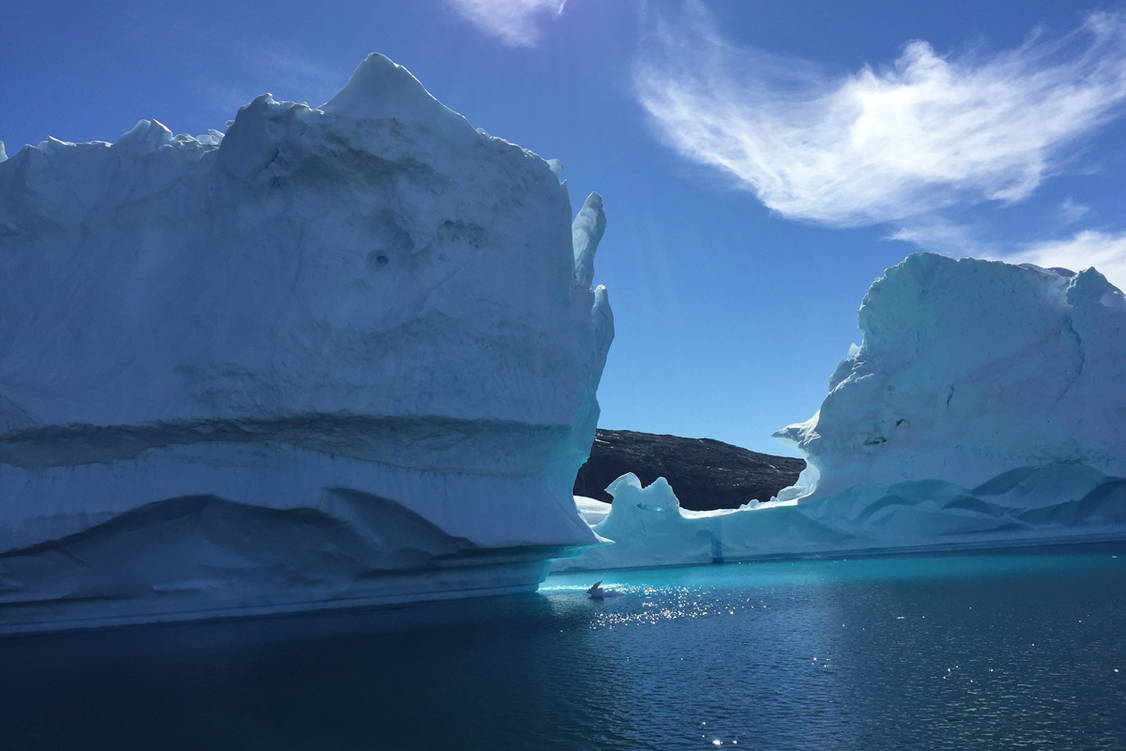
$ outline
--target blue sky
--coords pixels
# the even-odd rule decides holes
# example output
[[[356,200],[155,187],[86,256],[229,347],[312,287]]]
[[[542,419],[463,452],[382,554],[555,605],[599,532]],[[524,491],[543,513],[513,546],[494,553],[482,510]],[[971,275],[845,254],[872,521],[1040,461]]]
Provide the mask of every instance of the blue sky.
[[[157,118],[179,133],[223,129],[239,105],[262,93],[317,104],[332,96],[367,52],[381,51],[411,69],[438,98],[490,132],[562,161],[575,207],[593,189],[604,195],[610,225],[598,256],[596,278],[609,287],[618,332],[600,390],[604,426],[717,438],[759,450],[780,451],[769,433],[816,411],[834,367],[858,336],[855,311],[867,287],[886,268],[916,249],[1079,267],[1096,265],[1121,286],[1126,283],[1126,4],[1081,2],[808,2],[804,0],[566,0],[372,0],[320,3],[176,2],[31,3],[6,3],[0,30],[0,136],[10,152],[51,135],[66,140],[113,140],[142,118]]]

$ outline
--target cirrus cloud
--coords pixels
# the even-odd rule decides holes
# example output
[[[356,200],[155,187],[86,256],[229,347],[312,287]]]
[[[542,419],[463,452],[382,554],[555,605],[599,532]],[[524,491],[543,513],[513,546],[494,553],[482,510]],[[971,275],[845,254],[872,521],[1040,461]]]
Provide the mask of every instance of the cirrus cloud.
[[[1013,254],[1006,255],[1003,260],[1013,263],[1027,262],[1046,267],[1062,267],[1078,271],[1094,265],[1112,283],[1126,291],[1126,232],[1115,233],[1090,230],[1084,230],[1067,239],[1033,244]]]
[[[541,39],[540,23],[545,17],[561,15],[567,0],[447,0],[448,4],[457,12],[484,32],[497,38],[502,44],[515,47],[533,46]]]
[[[838,226],[912,222],[950,207],[990,201],[1013,203],[1024,199],[1064,164],[1079,139],[1120,115],[1126,100],[1126,15],[1093,13],[1071,34],[1050,39],[1039,33],[1015,49],[988,54],[942,55],[922,40],[908,42],[892,66],[862,68],[846,75],[830,75],[811,63],[731,45],[717,31],[709,14],[698,3],[690,5],[688,29],[659,21],[653,41],[635,67],[635,92],[662,138],[685,158],[721,170],[781,215]]]

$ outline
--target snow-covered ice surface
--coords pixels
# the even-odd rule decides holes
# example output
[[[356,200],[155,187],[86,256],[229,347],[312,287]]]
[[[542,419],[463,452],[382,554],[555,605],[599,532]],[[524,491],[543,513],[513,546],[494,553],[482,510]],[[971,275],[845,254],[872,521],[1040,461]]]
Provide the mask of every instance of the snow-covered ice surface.
[[[574,509],[571,484],[589,450],[598,414],[595,393],[614,328],[605,289],[591,289],[594,253],[606,224],[598,195],[590,196],[574,221],[559,165],[483,132],[433,98],[409,72],[379,54],[363,61],[342,91],[320,108],[260,97],[241,109],[226,134],[174,135],[160,122],[143,120],[114,144],[47,141],[0,160],[0,630],[218,615],[531,589],[543,578],[547,557],[596,539]]]
[[[574,500],[577,508],[580,515],[588,525],[593,526],[601,522],[609,515],[611,504],[595,499],[583,496],[575,495]]]
[[[620,478],[609,489],[615,500],[607,516],[592,528],[615,543],[590,549],[579,558],[556,562],[557,569],[662,565],[815,553],[951,546],[984,546],[1085,538],[1126,537],[1126,321],[1126,298],[1094,269],[1083,273],[916,253],[889,271],[869,289],[859,313],[864,340],[833,373],[828,396],[815,417],[777,433],[803,451],[809,465],[796,486],[782,490],[777,499],[734,511],[699,512],[681,511],[672,491],[662,479],[643,489],[632,474]]]

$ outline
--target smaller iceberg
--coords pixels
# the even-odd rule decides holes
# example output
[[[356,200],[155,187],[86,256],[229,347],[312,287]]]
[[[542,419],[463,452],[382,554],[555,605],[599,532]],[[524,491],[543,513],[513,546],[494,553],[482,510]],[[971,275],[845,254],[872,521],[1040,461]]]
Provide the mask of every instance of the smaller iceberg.
[[[633,473],[620,477],[606,489],[614,498],[612,505],[584,498],[579,510],[588,522],[601,517],[592,527],[603,543],[587,549],[579,557],[556,560],[554,571],[614,569],[716,563],[809,555],[870,553],[899,550],[975,548],[1120,538],[1126,535],[1126,478],[1107,476],[1082,464],[1061,463],[1010,470],[972,489],[941,480],[910,481],[885,485],[860,485],[837,495],[799,503],[795,500],[752,504],[736,510],[694,511],[684,509],[663,477],[644,488]]]
[[[601,517],[594,501],[582,499],[577,507],[599,537],[614,543],[592,547],[577,558],[555,563],[556,570],[675,565],[795,555],[951,547],[980,547],[1126,537],[1126,300],[1100,273],[917,254],[889,270],[869,290],[858,313],[864,343],[852,347],[831,378],[827,396],[815,416],[775,434],[802,451],[808,464],[796,483],[769,501],[731,510],[695,512],[684,510],[663,478],[644,488],[634,474],[623,475],[607,489],[615,501]]]
[[[586,591],[591,600],[600,600],[622,596],[624,593],[620,590],[602,588],[602,580],[599,580]]]

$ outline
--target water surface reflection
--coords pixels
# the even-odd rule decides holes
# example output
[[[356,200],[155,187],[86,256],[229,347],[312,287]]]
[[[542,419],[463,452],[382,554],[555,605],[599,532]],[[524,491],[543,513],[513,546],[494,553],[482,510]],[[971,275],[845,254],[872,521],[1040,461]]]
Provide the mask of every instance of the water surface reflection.
[[[5,749],[525,749],[860,748],[1126,747],[1126,649],[1121,625],[1126,614],[1126,557],[1112,545],[1033,552],[770,563],[613,573],[605,578],[628,594],[596,603],[584,596],[591,576],[554,577],[538,595],[419,605],[398,609],[0,640],[0,726]]]

